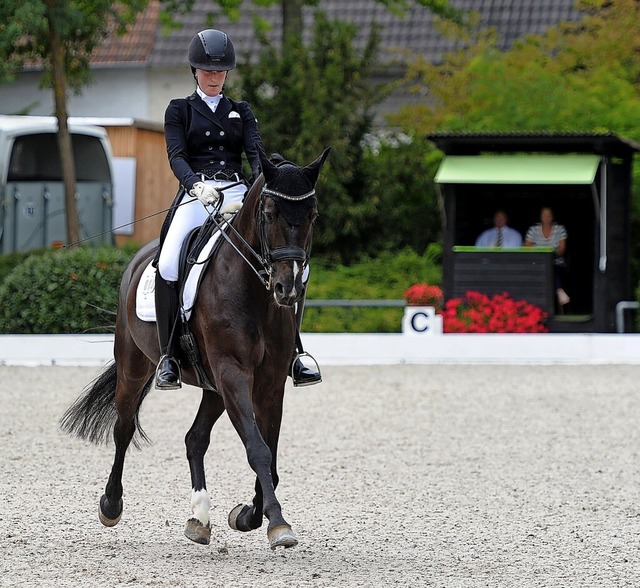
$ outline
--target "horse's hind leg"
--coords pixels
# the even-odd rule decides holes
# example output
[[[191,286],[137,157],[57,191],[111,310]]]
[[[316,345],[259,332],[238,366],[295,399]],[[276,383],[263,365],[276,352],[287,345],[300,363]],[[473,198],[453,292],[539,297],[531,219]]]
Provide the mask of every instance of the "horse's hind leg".
[[[143,354],[137,349],[132,351],[127,360],[128,365],[136,365],[137,376],[126,375],[122,365],[117,364],[118,373],[115,400],[117,417],[113,432],[113,436],[115,444],[115,455],[110,475],[99,504],[99,519],[106,526],[115,526],[120,520],[123,509],[123,494],[122,477],[126,452],[137,430],[137,416],[141,403],[149,389],[149,382],[153,372],[153,367]]]
[[[194,542],[205,545],[210,543],[211,528],[209,515],[210,505],[210,499],[206,487],[204,467],[204,457],[209,446],[212,427],[225,410],[224,403],[221,396],[216,392],[204,389],[199,409],[195,419],[185,438],[187,453],[191,475],[192,488],[191,507],[193,517],[188,520],[185,530],[185,535]]]

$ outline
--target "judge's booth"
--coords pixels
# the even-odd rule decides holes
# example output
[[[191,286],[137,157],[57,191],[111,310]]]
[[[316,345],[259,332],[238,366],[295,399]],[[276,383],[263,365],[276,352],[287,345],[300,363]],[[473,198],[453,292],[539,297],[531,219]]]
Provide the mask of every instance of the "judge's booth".
[[[550,314],[547,324],[551,332],[616,332],[616,304],[633,300],[633,289],[629,281],[631,177],[633,158],[640,145],[612,134],[488,134],[444,133],[429,137],[445,155],[434,179],[444,206],[443,257],[443,289],[445,300],[461,296],[471,289],[490,295],[507,292],[514,298],[536,304]],[[540,220],[542,207],[550,207],[557,222],[565,226],[567,233],[566,266],[563,285],[570,298],[569,304],[559,305],[554,280],[554,251],[550,248],[515,248],[475,247],[476,237],[492,225],[496,209],[506,210],[509,225],[525,237],[528,229]]]

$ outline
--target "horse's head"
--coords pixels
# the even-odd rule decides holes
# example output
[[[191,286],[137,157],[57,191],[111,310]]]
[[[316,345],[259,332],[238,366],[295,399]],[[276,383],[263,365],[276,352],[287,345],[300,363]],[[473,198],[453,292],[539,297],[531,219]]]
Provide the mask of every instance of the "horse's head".
[[[267,157],[263,150],[259,148],[261,165],[265,183],[261,193],[258,219],[262,254],[271,271],[271,283],[275,300],[281,306],[291,306],[301,297],[303,290],[302,276],[309,259],[313,224],[317,214],[317,200],[314,189],[320,170],[328,155],[330,148],[326,148],[316,160],[303,168],[287,161],[282,161],[276,164]]]

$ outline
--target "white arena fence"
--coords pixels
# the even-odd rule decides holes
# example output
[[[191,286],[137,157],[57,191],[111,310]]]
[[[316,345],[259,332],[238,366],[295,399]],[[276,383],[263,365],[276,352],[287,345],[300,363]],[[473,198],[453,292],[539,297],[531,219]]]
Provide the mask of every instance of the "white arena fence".
[[[314,355],[321,365],[462,364],[490,363],[501,364],[640,364],[640,334],[462,334],[424,335],[392,333],[378,334],[345,333],[331,334],[305,333],[302,338],[305,349]],[[29,366],[48,365],[78,366],[83,365],[102,365],[113,359],[113,335],[0,335],[0,364]]]

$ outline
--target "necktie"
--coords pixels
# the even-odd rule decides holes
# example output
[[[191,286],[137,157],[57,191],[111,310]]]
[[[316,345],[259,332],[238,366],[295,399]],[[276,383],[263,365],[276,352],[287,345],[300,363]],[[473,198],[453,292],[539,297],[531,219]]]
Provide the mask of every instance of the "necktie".
[[[497,228],[497,232],[496,247],[502,247],[503,245],[503,237],[502,230],[501,228]]]

